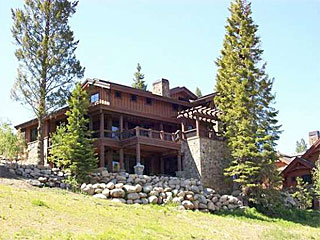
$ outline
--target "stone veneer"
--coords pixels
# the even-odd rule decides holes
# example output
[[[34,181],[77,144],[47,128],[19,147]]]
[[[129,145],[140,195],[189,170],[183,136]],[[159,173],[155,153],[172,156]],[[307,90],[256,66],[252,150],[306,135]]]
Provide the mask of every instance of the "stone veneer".
[[[231,185],[225,182],[226,179],[223,174],[224,169],[228,166],[230,159],[230,154],[225,142],[224,141],[208,139],[208,138],[195,137],[191,137],[182,143],[182,153],[184,154],[183,167],[186,178],[195,178],[200,179],[204,186],[213,188],[219,191],[223,191],[224,192],[230,190],[231,192]]]
[[[158,95],[166,97],[170,97],[170,92],[169,81],[167,79],[161,78],[163,79],[157,80],[157,81],[153,83],[153,86],[152,93]]]

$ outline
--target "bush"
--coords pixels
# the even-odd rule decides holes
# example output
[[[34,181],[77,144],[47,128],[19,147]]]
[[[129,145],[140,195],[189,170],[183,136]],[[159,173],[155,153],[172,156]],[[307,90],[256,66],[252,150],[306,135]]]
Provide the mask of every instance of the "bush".
[[[26,144],[23,135],[22,135],[20,130],[17,131],[17,133],[14,133],[12,128],[10,124],[6,123],[2,123],[1,125],[0,123],[0,155],[10,160],[16,159],[22,157],[23,154],[26,147]]]
[[[308,184],[303,182],[302,178],[298,177],[297,178],[297,183],[295,188],[295,192],[291,196],[298,200],[300,209],[306,209],[311,207],[312,206],[312,202],[313,196],[312,189]]]

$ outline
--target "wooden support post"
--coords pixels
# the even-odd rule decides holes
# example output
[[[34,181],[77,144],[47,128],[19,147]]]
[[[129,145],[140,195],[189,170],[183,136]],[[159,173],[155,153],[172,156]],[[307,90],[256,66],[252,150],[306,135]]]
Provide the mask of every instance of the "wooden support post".
[[[140,147],[140,143],[137,143],[136,146],[136,165],[141,165],[141,156]]]
[[[200,128],[199,119],[197,116],[196,121],[196,136],[199,137],[200,137]]]
[[[181,156],[181,152],[179,150],[178,152],[177,159],[177,163],[178,171],[182,171],[182,161],[180,160],[182,160]]]
[[[109,149],[107,155],[108,166],[108,170],[111,172],[113,172],[112,157],[112,153],[113,153],[112,149]]]
[[[160,173],[163,174],[164,174],[164,158],[162,157],[160,157]]]
[[[100,115],[100,138],[103,138],[104,136],[104,115],[103,111]]]
[[[120,148],[119,153],[119,157],[120,167],[120,171],[124,171],[124,149],[122,148]]]
[[[119,122],[120,137],[120,139],[122,139],[123,127],[123,115],[120,115]]]
[[[134,129],[136,129],[136,136],[139,137],[140,135],[140,127],[138,126]]]
[[[99,167],[105,167],[105,147],[103,144],[100,148],[100,162]]]

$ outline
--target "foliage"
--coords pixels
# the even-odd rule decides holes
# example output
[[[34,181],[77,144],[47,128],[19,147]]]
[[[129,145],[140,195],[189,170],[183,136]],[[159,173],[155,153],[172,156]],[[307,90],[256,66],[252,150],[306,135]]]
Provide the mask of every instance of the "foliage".
[[[23,135],[22,135],[20,130],[17,131],[17,133],[14,133],[9,123],[3,123],[1,124],[0,125],[0,155],[1,155],[6,158],[11,160],[22,157],[23,154],[26,147],[26,144]]]
[[[280,182],[280,178],[274,164],[277,158],[275,148],[280,132],[276,117],[278,113],[272,106],[274,102],[275,97],[272,92],[273,79],[270,79],[265,70],[266,64],[262,62],[262,55],[263,51],[260,47],[260,39],[257,35],[258,27],[253,21],[252,17],[251,4],[241,0],[234,0],[231,4],[230,10],[231,16],[227,19],[226,32],[221,55],[216,62],[218,68],[216,88],[218,95],[214,98],[218,109],[222,111],[221,120],[224,125],[224,133],[231,151],[232,161],[229,167],[225,169],[226,176],[232,177],[234,182],[240,183],[245,193],[249,200],[253,200],[258,199],[263,189],[272,189],[277,187]],[[256,201],[255,204],[260,204]]]
[[[201,90],[197,87],[195,91],[195,95],[199,98],[202,97],[202,94]]]
[[[51,112],[64,105],[74,81],[74,78],[83,78],[84,70],[76,58],[75,53],[79,41],[74,40],[73,32],[70,28],[69,23],[69,19],[75,12],[78,1],[58,0],[60,1],[46,0],[25,0],[24,8],[20,9],[12,9],[12,20],[13,18],[12,34],[18,47],[15,54],[19,62],[18,73],[16,81],[11,91],[12,98],[29,106],[35,114],[38,120],[38,142],[39,140],[38,154],[39,164],[43,164],[44,158],[43,141],[44,127],[44,118]]]
[[[306,151],[307,149],[307,145],[304,139],[302,137],[300,141],[296,141],[296,153],[301,153]]]
[[[313,197],[312,190],[308,183],[304,183],[302,179],[303,178],[297,177],[296,180],[295,192],[291,196],[298,200],[300,209],[306,209],[311,207],[312,205],[312,201]]]
[[[315,167],[312,171],[312,176],[314,192],[316,196],[320,196],[320,160],[317,160],[315,163]]]
[[[89,131],[88,126],[89,121],[86,117],[89,105],[88,93],[81,88],[81,84],[78,82],[69,100],[68,99],[69,110],[66,112],[68,124],[57,127],[57,132],[52,135],[52,147],[50,151],[51,155],[48,159],[53,162],[58,166],[71,171],[72,174],[78,182],[84,181],[88,178],[88,173],[92,171],[97,165],[97,159],[94,151],[93,140],[91,137],[91,131]]]
[[[144,74],[141,73],[141,67],[140,63],[138,63],[136,68],[137,70],[134,74],[133,82],[132,87],[135,88],[145,90],[147,90],[147,84],[146,86],[144,79],[143,81],[144,77]]]

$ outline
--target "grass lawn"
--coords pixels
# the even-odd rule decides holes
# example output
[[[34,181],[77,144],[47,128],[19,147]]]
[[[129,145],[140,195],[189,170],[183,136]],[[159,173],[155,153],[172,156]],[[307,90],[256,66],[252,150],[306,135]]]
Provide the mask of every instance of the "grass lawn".
[[[56,189],[21,188],[0,184],[0,239],[320,239],[320,212],[307,213],[306,217],[299,223],[282,219],[269,218],[251,209],[242,214],[222,214],[218,215],[196,212],[177,210],[173,207],[168,207],[145,205],[128,205],[113,203],[108,200],[102,200],[83,195]]]

